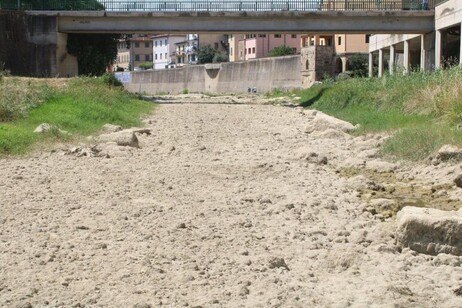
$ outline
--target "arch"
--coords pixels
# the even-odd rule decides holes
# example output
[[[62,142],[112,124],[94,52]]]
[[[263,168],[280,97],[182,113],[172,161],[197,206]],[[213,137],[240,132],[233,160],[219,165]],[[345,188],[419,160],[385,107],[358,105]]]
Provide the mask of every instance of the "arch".
[[[335,60],[335,74],[338,74],[342,73],[343,69],[343,65],[342,60],[340,57],[337,57]]]

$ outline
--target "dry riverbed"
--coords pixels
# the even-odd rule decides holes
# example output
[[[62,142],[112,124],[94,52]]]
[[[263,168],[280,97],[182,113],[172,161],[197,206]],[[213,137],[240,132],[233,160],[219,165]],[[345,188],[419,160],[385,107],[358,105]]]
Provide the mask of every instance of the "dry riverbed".
[[[421,254],[395,244],[395,214],[404,204],[455,209],[460,208],[462,193],[452,182],[461,171],[460,164],[449,163],[421,166],[384,162],[377,157],[378,147],[386,137],[378,135],[354,137],[342,131],[342,126],[314,124],[318,116],[315,112],[280,106],[252,104],[163,104],[145,122],[152,134],[138,133],[139,148],[102,143],[92,148],[88,145],[64,145],[51,152],[38,153],[26,158],[0,159],[0,306],[9,307],[356,307],[460,307],[462,303],[462,257],[445,254],[434,256]]]

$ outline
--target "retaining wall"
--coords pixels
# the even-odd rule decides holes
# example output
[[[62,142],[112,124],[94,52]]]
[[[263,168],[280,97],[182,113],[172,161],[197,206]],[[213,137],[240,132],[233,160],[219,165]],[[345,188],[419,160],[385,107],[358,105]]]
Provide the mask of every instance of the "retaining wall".
[[[282,57],[259,59],[242,62],[232,62],[219,64],[187,66],[180,68],[139,72],[131,72],[129,80],[125,85],[128,90],[134,92],[145,93],[153,95],[167,92],[173,94],[181,93],[185,88],[190,92],[235,93],[241,93],[248,92],[248,88],[254,88],[260,93],[270,91],[277,88],[282,89],[292,89],[301,87],[300,62],[300,55]]]

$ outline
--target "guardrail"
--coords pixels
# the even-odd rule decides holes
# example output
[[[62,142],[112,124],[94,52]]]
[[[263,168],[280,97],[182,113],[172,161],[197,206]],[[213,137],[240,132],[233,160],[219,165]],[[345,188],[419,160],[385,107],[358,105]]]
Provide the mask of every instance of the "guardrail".
[[[215,11],[350,11],[385,10],[389,11],[404,10],[432,10],[437,5],[448,0],[258,0],[254,1],[250,0],[232,1],[220,0],[189,0],[183,1],[171,0],[167,1],[155,0],[78,0],[0,0],[0,9],[20,10],[51,11],[101,10],[110,11],[139,11],[162,12],[192,12]]]

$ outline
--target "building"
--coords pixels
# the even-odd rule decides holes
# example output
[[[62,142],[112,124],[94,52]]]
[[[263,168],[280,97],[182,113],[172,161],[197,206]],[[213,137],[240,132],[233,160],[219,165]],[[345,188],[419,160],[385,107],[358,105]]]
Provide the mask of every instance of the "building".
[[[116,61],[114,64],[114,68],[117,72],[118,71],[124,70],[125,71],[129,70],[130,59],[130,55],[129,42],[124,38],[125,39],[120,39],[117,44],[117,56]]]
[[[177,61],[176,52],[176,44],[183,41],[185,37],[182,35],[171,35],[166,34],[162,35],[158,35],[153,37],[153,69],[159,69],[172,68],[176,66]]]
[[[153,61],[153,41],[151,36],[145,35],[134,35],[130,40],[130,70],[135,70],[140,64]]]
[[[218,34],[188,34],[183,41],[181,41],[175,44],[176,48],[177,65],[197,64],[198,62],[197,52],[201,47],[209,45],[217,51],[225,53],[228,52],[228,40],[226,35]]]
[[[290,47],[294,50],[294,54],[300,53],[300,35],[296,34],[248,34],[242,35],[234,34],[229,36],[229,61],[241,61],[259,58],[267,57],[270,50],[283,45]]]
[[[375,66],[377,66],[377,74],[380,78],[384,74],[386,69],[391,75],[396,71],[408,72],[411,70],[420,70],[424,71],[456,64],[462,65],[462,41],[461,37],[462,27],[462,2],[459,0],[448,0],[440,4],[435,7],[435,32],[418,35],[413,34],[403,35],[375,35],[370,37],[369,52],[369,75],[373,77],[375,70]]]

